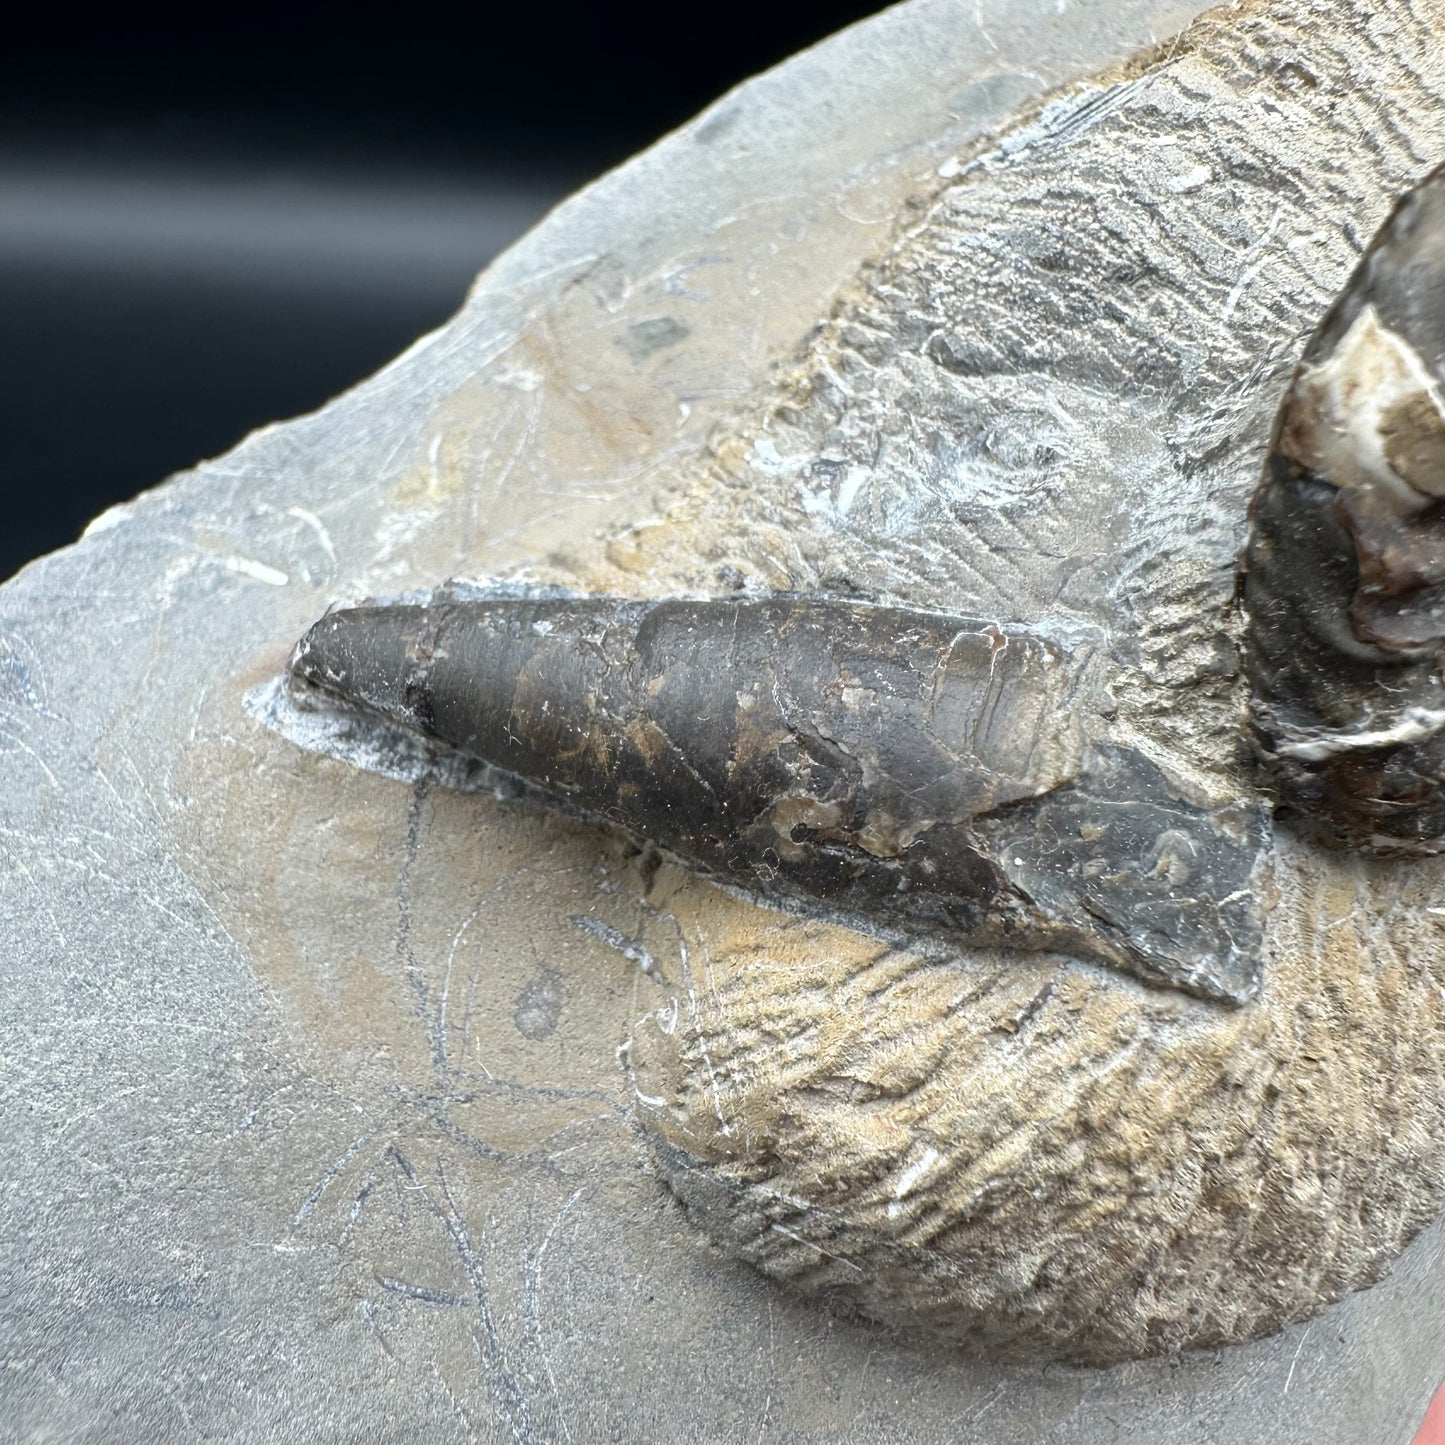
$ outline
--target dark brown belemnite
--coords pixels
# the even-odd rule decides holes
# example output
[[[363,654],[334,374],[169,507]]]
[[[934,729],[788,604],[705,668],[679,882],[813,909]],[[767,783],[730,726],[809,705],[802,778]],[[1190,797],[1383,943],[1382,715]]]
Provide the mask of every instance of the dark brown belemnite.
[[[820,598],[629,601],[613,597],[442,596],[428,605],[369,606],[328,614],[295,649],[292,678],[526,780],[576,811],[653,842],[699,871],[766,899],[880,925],[1081,954],[1214,999],[1244,1000],[1257,984],[1256,883],[1268,837],[1262,812],[1245,804],[1211,809],[1186,800],[1151,761],[1105,741],[1109,703],[1098,642],[1061,643],[1022,629],[984,621]]]
[[[1381,853],[1435,852],[1445,848],[1445,455],[1445,169],[1440,169],[1400,201],[1309,345],[1282,408],[1264,483],[1255,500],[1243,580],[1256,738],[1283,805],[1305,817],[1328,840]]]

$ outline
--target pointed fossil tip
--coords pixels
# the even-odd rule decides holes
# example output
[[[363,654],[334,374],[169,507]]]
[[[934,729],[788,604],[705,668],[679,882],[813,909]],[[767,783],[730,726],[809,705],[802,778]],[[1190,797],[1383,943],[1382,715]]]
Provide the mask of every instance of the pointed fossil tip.
[[[362,708],[409,727],[416,727],[413,682],[417,658],[417,631],[425,609],[413,606],[362,606],[329,612],[311,627],[296,644],[286,668],[292,683]]]

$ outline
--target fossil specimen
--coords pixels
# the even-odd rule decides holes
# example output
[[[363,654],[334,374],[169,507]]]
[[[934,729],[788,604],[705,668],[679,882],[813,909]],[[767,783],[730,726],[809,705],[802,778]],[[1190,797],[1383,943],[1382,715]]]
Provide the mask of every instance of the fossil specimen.
[[[1445,846],[1445,373],[1445,170],[1440,170],[1401,201],[1310,344],[1283,408],[1266,484],[1257,499],[1246,576],[1251,675],[1258,697],[1255,721],[1261,747],[1285,803],[1319,822],[1324,836],[1382,853],[1434,852]]]
[[[1242,1002],[1254,986],[1259,931],[1253,892],[1265,850],[1259,810],[1197,807],[1142,754],[1102,743],[1111,706],[1090,641],[1070,647],[996,623],[812,598],[661,602],[501,597],[333,612],[306,635],[291,662],[294,677],[536,784],[590,816],[611,821],[712,875],[776,899],[811,899],[853,918],[883,918],[1036,949],[1074,951],[1213,997]]]
[[[529,569],[571,595],[440,593],[427,604],[353,608],[318,623],[295,656],[297,681],[519,773],[572,807],[654,840],[708,875],[806,914],[778,915],[669,879],[637,907],[674,929],[684,985],[638,1021],[624,1053],[635,1111],[654,1137],[659,1170],[696,1220],[740,1257],[801,1290],[996,1352],[1102,1362],[1266,1334],[1373,1280],[1443,1201],[1445,1030],[1437,859],[1366,856],[1431,848],[1440,830],[1430,727],[1434,701],[1430,384],[1388,335],[1438,374],[1426,285],[1436,182],[1406,203],[1300,366],[1300,348],[1358,265],[1361,243],[1445,146],[1440,6],[1281,3],[1223,11],[1162,52],[1025,117],[947,169],[785,370],[679,479],[627,548],[577,543]],[[1397,486],[1359,488],[1301,423],[1310,408],[1339,411],[1337,354],[1385,381]],[[860,729],[848,697],[901,703],[902,731]],[[1343,853],[1268,817],[1274,798],[1355,848]],[[940,725],[924,679],[941,676],[961,711]],[[1249,512],[1285,393],[1269,479]],[[632,602],[637,593],[712,601]]]

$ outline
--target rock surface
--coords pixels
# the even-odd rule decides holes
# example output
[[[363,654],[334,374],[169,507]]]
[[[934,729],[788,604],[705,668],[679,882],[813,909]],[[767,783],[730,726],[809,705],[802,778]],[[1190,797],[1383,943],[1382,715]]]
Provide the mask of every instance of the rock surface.
[[[1392,207],[1445,150],[1445,6],[1280,2],[1215,11],[1161,52],[1045,107],[955,166],[927,210],[853,287],[753,416],[714,438],[711,471],[681,489],[634,564],[651,588],[701,588],[715,566],[800,591],[839,590],[1058,629],[1097,626],[1111,635],[1114,732],[1217,797],[1248,791],[1247,684],[1231,652],[1236,568],[1280,400],[1304,344]],[[1317,847],[1282,831],[1267,893],[1264,986],[1255,1005],[1209,1012],[1106,981],[1078,964],[973,950],[933,963],[843,934],[716,942],[692,1030],[645,1022],[633,1044],[639,1096],[668,1101],[649,1116],[676,1150],[668,1177],[718,1237],[769,1272],[900,1323],[922,1322],[990,1351],[1102,1361],[1264,1335],[1373,1280],[1445,1200],[1445,866],[1438,857],[1386,865]],[[616,569],[593,566],[583,585],[619,590]]]
[[[332,601],[518,570],[640,593],[752,575],[797,585],[841,573],[871,592],[928,604],[986,557],[995,586],[1016,590],[1003,536],[970,553],[916,544],[939,528],[847,524],[849,487],[865,518],[954,503],[930,486],[928,417],[950,376],[993,374],[944,335],[927,367],[865,345],[916,307],[889,303],[896,288],[940,287],[954,316],[1018,292],[1015,195],[947,184],[1017,105],[1176,31],[1190,6],[913,2],[763,77],[565,207],[485,275],[461,316],[362,388],[101,519],[81,544],[29,569],[0,592],[0,847],[5,956],[4,1414],[22,1438],[938,1441],[1405,1441],[1438,1380],[1434,1323],[1445,1307],[1439,1228],[1415,1243],[1383,1284],[1270,1341],[1109,1371],[988,1364],[805,1305],[708,1248],[658,1181],[646,1109],[679,1181],[698,1158],[750,1189],[778,1104],[714,1051],[784,970],[833,972],[844,1010],[888,1009],[905,992],[920,1035],[875,1061],[889,1087],[933,1045],[963,1048],[942,973],[833,929],[782,921],[515,801],[403,786],[295,748],[245,709],[308,623]],[[1206,613],[1238,536],[1234,510],[1272,407],[1248,384],[1221,418],[1206,404],[1242,356],[1273,355],[1276,377],[1428,139],[1408,66],[1371,79],[1399,99],[1379,146],[1342,144],[1372,128],[1356,66],[1397,62],[1436,9],[1392,3],[1364,48],[1330,53],[1322,76],[1261,33],[1254,70],[1189,49],[1161,84],[1125,78],[1043,118],[1017,172],[1037,209],[1078,198],[1060,139],[1194,106],[1202,158],[1158,144],[1150,184],[1203,210],[1215,176],[1232,181],[1192,271],[1188,324],[1236,325],[1248,345],[1162,355],[1158,408],[1198,398],[1170,452],[1219,476],[1194,587],[1141,570],[1137,597]],[[1356,1070],[1346,1097],[1335,1073],[1287,1074],[1326,1138],[1338,1112],[1399,1109],[1400,1056],[1342,1051],[1353,1009],[1382,999],[1413,1048],[1439,990],[1387,945],[1376,882],[1359,869],[1324,875],[1293,855],[1285,927],[1312,931],[1275,974],[1318,970],[1318,1007],[1239,1012],[1227,1025],[1311,1065],[1347,1058]],[[999,976],[973,964],[1005,1028],[977,1041],[996,1052],[1070,1004],[1136,1029],[1148,996],[1037,961]],[[1317,224],[1259,176],[1327,140],[1363,219],[1356,234]],[[1150,729],[1169,726],[1160,701],[1212,666],[1201,629],[1145,629],[1135,708]],[[1078,452],[1095,418],[1083,384],[1058,399],[1075,477],[1141,476],[1167,435],[1147,414],[1115,456]],[[1395,1239],[1417,1223],[1395,1185],[1439,1146],[1438,1116],[1421,1109],[1414,1133],[1382,1125],[1374,1178]],[[1237,1041],[1205,1040],[1197,1073],[1171,1081],[1159,1130],[1180,1129],[1179,1097],[1229,1084],[1254,1101],[1272,1081],[1227,1075]],[[1138,1069],[1079,1105],[1105,1130],[1149,1107],[1168,1063],[1141,1048]],[[1001,427],[1009,390],[997,377],[980,426],[1003,498],[1028,438]],[[1291,1271],[1319,1240],[1290,1233],[1334,1174],[1295,1169],[1298,1197],[1271,1209]],[[919,420],[865,489],[848,481],[855,457],[874,458],[882,411]],[[818,1247],[766,1218],[776,1266],[824,1284]],[[784,362],[800,377],[797,407],[729,420]],[[1385,886],[1394,913],[1428,929],[1431,878],[1418,869]],[[847,1051],[834,1015],[800,1020],[795,1010],[772,1035],[815,1024],[802,1071]],[[1270,1146],[1254,1112],[1214,1111],[1221,1154]],[[824,384],[857,356],[888,379],[855,406]],[[974,1126],[953,1088],[920,1097],[940,1138]],[[801,353],[798,349],[864,261],[891,254]],[[796,1123],[825,1151],[839,1112],[822,1104]],[[1104,607],[1097,579],[1036,576],[1027,588],[1066,587]],[[1323,83],[1343,97],[1322,133],[1305,98]],[[1192,507],[1166,488],[1154,519],[1188,529]],[[804,452],[837,459],[827,477],[788,470]],[[1129,361],[1127,325],[1093,354]],[[899,1161],[925,1189],[933,1167],[921,1154]],[[955,265],[938,238],[981,241]],[[1345,7],[1310,8],[1328,36]],[[1110,191],[1125,216],[1135,176]],[[983,536],[984,513],[949,518]]]

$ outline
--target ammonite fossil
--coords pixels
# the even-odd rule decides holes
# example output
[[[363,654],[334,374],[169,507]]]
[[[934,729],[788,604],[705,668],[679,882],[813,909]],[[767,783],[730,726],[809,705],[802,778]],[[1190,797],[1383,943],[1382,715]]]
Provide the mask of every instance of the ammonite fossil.
[[[1310,344],[1282,411],[1266,483],[1257,498],[1246,574],[1250,673],[1256,692],[1255,729],[1283,803],[1316,822],[1325,837],[1380,853],[1435,852],[1445,847],[1445,434],[1445,171],[1438,171],[1401,201]]]
[[[1103,1362],[1270,1333],[1373,1281],[1445,1200],[1445,962],[1438,923],[1445,719],[1440,650],[1445,604],[1445,180],[1420,163],[1445,143],[1439,23],[1407,14],[1371,51],[1376,97],[1356,115],[1361,75],[1321,21],[1263,4],[1026,118],[954,167],[777,381],[669,501],[650,551],[624,569],[598,555],[534,567],[525,586],[464,586],[331,612],[297,646],[290,677],[303,703],[347,708],[523,778],[539,795],[632,835],[749,900],[640,899],[708,960],[707,984],[640,1018],[623,1051],[633,1108],[653,1140],[658,1171],[698,1223],[740,1257],[807,1294],[996,1353]],[[1378,23],[1340,6],[1341,26]]]

